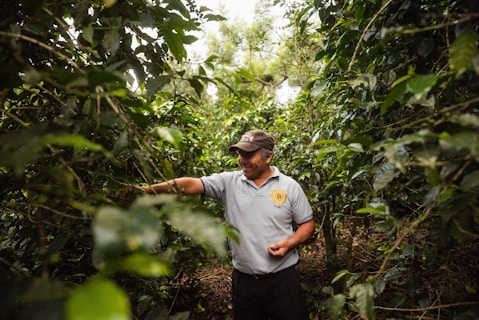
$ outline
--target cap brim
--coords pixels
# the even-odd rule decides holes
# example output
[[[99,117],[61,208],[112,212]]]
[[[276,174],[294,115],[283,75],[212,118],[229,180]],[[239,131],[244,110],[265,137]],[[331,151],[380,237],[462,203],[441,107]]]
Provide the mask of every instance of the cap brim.
[[[252,143],[250,143],[240,142],[229,147],[229,151],[232,152],[239,150],[250,152],[255,151],[261,148],[262,147]]]

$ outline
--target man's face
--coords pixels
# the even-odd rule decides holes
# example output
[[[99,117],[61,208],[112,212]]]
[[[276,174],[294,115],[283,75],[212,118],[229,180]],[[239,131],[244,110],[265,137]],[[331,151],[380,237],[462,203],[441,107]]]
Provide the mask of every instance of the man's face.
[[[271,161],[272,157],[272,152],[269,152],[267,157],[263,159],[262,148],[252,152],[248,152],[240,150],[238,150],[238,161],[243,170],[245,176],[250,179],[256,179],[261,178],[265,174],[269,173],[269,165]]]

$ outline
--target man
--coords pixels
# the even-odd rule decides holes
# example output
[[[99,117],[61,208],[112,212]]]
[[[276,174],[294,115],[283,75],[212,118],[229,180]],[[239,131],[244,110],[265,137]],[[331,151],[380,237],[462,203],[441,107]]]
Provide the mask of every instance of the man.
[[[197,194],[221,200],[225,208],[225,220],[238,229],[240,243],[228,242],[232,251],[233,275],[232,279],[233,295],[233,315],[235,320],[309,320],[305,299],[295,267],[298,261],[298,254],[295,248],[310,238],[315,228],[312,211],[303,190],[295,180],[281,173],[276,167],[270,166],[273,157],[274,139],[268,134],[259,130],[252,130],[245,133],[238,143],[230,146],[229,150],[238,152],[238,160],[242,170],[238,171],[218,173],[200,178],[184,177],[144,187],[144,191],[151,194],[170,192],[177,192],[187,195]],[[294,224],[299,226],[293,229]]]

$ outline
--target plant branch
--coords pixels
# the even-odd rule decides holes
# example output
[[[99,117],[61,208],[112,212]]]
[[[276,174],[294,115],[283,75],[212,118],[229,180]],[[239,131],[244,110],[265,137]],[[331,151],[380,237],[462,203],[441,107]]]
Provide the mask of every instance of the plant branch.
[[[374,306],[374,308],[382,310],[392,311],[407,312],[420,312],[433,310],[449,308],[453,307],[471,305],[475,305],[479,304],[479,301],[473,301],[471,302],[458,302],[449,304],[432,306],[428,307],[420,308],[398,308],[390,307]]]

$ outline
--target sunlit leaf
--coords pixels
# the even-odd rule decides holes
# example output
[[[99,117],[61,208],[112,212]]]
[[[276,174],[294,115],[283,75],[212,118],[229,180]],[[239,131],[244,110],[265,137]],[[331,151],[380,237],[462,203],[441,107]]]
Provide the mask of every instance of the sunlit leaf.
[[[69,320],[130,320],[130,304],[126,293],[117,285],[113,281],[101,278],[96,278],[76,288],[72,291],[71,295],[66,304],[66,313]]]
[[[149,251],[159,238],[160,223],[154,212],[152,207],[145,207],[137,204],[131,206],[128,212],[119,208],[106,206],[99,209],[92,225],[93,234],[95,241],[95,250],[98,258],[107,260],[121,256],[123,253],[136,250]]]
[[[376,214],[384,214],[387,212],[385,211],[386,207],[385,206],[382,206],[378,207],[369,207],[361,208],[355,211],[358,213]]]
[[[473,60],[477,53],[478,36],[471,24],[464,28],[458,37],[454,41],[449,49],[449,63],[451,70],[455,73],[456,77],[458,77],[471,68]]]
[[[437,83],[438,77],[434,74],[431,74],[427,75],[417,75],[413,77],[407,81],[407,88],[410,92],[414,94],[416,98],[417,99],[421,97],[425,97],[429,92],[433,86]]]
[[[474,127],[479,128],[479,118],[476,114],[468,113],[463,113],[461,114],[455,114],[448,119],[449,122],[460,124],[460,125],[465,127],[470,126]]]
[[[150,277],[155,277],[169,275],[170,273],[170,266],[166,263],[161,261],[155,256],[143,253],[137,253],[132,255],[131,255],[124,259],[121,264],[121,270],[130,272],[138,274],[143,276]]]
[[[477,133],[473,132],[463,132],[455,134],[450,134],[445,132],[440,135],[440,143],[441,147],[446,149],[461,150],[461,149],[465,150],[469,150],[475,159],[479,161],[479,137]]]
[[[174,32],[171,25],[171,22],[167,22],[169,23],[165,23],[165,25],[163,29],[163,35],[165,40],[168,45],[168,47],[174,57],[179,61],[183,61],[184,58],[186,58],[187,54],[185,49],[183,43],[181,36]]]
[[[156,129],[156,134],[157,132],[158,136],[172,145],[177,149],[182,150],[183,146],[183,135],[181,131],[177,129],[173,128],[166,128],[160,127]]]

